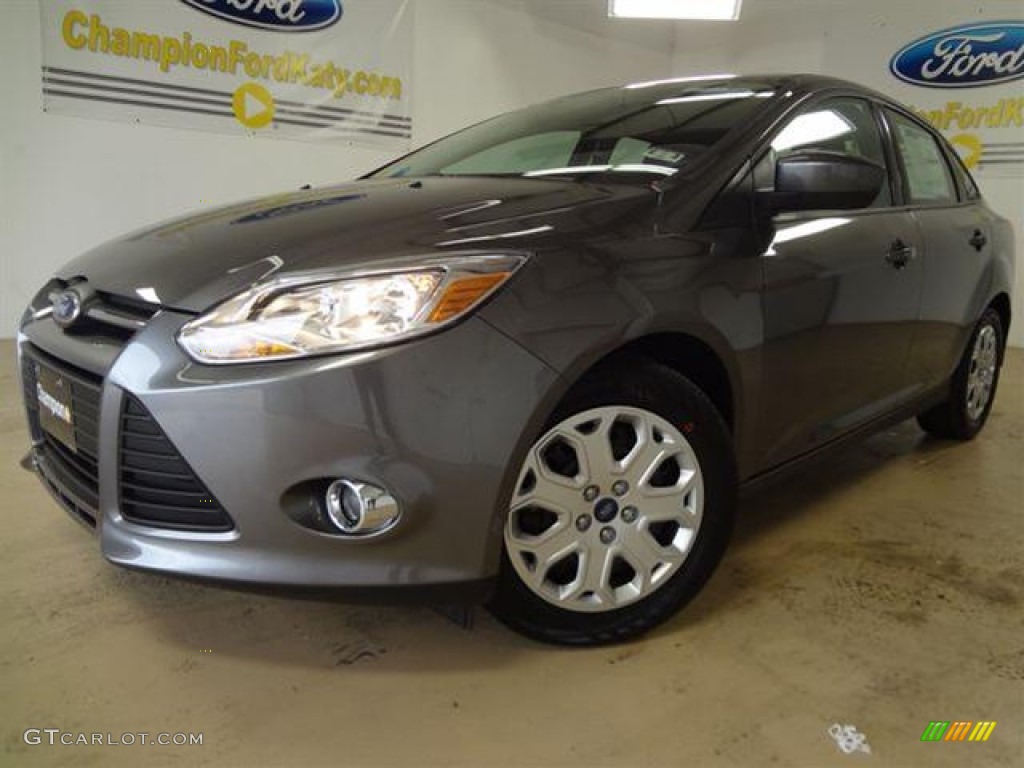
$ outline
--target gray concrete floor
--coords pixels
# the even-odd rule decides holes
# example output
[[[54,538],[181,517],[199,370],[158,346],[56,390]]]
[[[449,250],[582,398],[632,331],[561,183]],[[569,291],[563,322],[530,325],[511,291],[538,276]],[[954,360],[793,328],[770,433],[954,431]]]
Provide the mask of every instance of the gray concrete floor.
[[[1021,765],[1024,761],[1024,526],[1021,519],[1024,494],[1024,352],[1011,353],[991,421],[982,436],[968,445],[932,441],[909,422],[835,457],[825,468],[747,500],[733,547],[709,586],[686,612],[639,643],[595,650],[559,650],[521,640],[481,613],[474,630],[466,632],[427,609],[352,607],[241,595],[118,570],[100,560],[94,539],[60,511],[31,476],[16,466],[27,445],[9,341],[0,345],[0,487],[2,587],[0,594],[0,765],[489,766]],[[21,739],[26,728],[58,728],[66,732],[202,732],[203,746],[28,746]],[[998,721],[988,743],[920,743],[930,720],[983,720]],[[835,722],[853,725],[867,736],[872,755],[843,755],[825,732]]]

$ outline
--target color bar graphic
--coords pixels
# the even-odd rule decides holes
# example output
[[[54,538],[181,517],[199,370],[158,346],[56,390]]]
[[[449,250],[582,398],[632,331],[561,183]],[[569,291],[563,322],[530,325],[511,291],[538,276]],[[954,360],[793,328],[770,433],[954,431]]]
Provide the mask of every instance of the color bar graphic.
[[[936,742],[940,741],[953,742],[971,741],[980,742],[987,741],[993,732],[997,721],[930,721],[921,737],[921,742]]]

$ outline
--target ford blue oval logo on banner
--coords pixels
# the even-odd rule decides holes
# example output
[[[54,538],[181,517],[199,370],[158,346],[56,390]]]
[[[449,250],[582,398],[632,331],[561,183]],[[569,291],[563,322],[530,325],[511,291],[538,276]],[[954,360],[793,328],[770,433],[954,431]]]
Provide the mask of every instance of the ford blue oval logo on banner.
[[[320,30],[335,24],[343,14],[342,0],[181,0],[186,4],[203,12],[231,22],[247,26],[285,32],[302,32]]]
[[[940,88],[956,88],[975,87],[1007,82],[1024,77],[1024,21],[1004,21],[969,24],[939,31],[912,42],[897,53],[890,62],[890,70],[899,79],[915,85]]]

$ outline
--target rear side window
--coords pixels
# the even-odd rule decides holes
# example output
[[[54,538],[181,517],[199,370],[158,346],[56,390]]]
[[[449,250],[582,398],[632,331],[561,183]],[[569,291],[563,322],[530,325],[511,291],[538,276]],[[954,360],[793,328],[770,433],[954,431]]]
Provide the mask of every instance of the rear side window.
[[[902,159],[908,186],[909,201],[913,204],[935,205],[957,202],[956,188],[943,150],[930,132],[904,116],[887,110],[897,149]]]

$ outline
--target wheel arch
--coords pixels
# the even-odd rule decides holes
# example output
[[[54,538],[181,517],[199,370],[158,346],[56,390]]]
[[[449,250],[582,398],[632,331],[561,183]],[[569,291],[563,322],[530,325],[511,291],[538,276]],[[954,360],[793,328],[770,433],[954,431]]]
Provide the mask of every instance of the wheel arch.
[[[743,405],[739,400],[739,377],[727,363],[728,357],[717,351],[714,344],[701,336],[686,331],[650,332],[636,337],[582,359],[562,373],[557,383],[538,406],[537,411],[524,428],[512,459],[504,471],[496,519],[492,528],[494,532],[487,556],[488,562],[496,567],[500,559],[506,502],[510,496],[522,462],[530,446],[543,431],[560,403],[570,391],[590,376],[600,375],[601,368],[640,356],[667,366],[690,380],[707,395],[722,416],[733,439],[738,440]]]
[[[988,307],[993,309],[999,314],[1004,337],[1003,341],[1004,350],[1008,339],[1011,320],[1011,307],[1009,295],[1005,292],[998,293],[989,303]]]
[[[584,372],[577,381],[595,373],[601,366],[612,364],[617,360],[641,356],[663,365],[686,377],[705,393],[718,410],[729,429],[730,433],[735,434],[736,424],[736,413],[735,388],[728,368],[719,355],[710,344],[696,336],[686,333],[664,332],[649,334],[629,341],[604,356]]]

